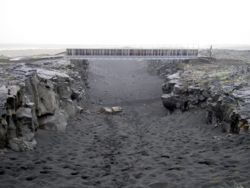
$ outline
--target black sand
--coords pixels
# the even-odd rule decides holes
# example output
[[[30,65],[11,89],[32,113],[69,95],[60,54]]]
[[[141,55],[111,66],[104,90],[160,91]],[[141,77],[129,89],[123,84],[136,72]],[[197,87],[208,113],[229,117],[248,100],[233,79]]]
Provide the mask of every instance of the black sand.
[[[35,151],[20,153],[10,151],[0,155],[0,187],[53,187],[76,188],[80,187],[87,188],[99,187],[116,188],[122,187],[139,188],[160,188],[183,187],[191,188],[202,187],[240,187],[250,187],[250,135],[228,135],[217,130],[205,123],[205,113],[201,110],[196,110],[184,113],[179,112],[169,115],[162,105],[160,100],[162,80],[155,76],[149,75],[146,71],[146,63],[139,61],[109,61],[97,61],[89,63],[91,67],[90,82],[90,110],[73,119],[65,133],[58,133],[39,130],[37,137],[38,146]],[[121,114],[111,115],[98,113],[98,107],[120,105],[124,110]]]

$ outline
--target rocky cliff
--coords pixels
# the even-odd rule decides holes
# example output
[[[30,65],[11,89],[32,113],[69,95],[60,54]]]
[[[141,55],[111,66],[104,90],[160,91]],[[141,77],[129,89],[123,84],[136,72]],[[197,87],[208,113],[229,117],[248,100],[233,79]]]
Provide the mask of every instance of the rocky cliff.
[[[0,138],[0,147],[2,148],[7,146],[16,151],[22,151],[34,149],[36,145],[35,134],[38,128],[61,131],[64,131],[67,125],[68,119],[72,117],[82,110],[86,101],[87,74],[88,66],[88,62],[84,60],[68,60],[63,58],[54,58],[43,60],[37,60],[33,58],[32,61],[18,61],[13,63],[9,62],[0,64]]]
[[[207,123],[217,127],[221,127],[222,131],[234,133],[244,132],[248,131],[250,120],[250,87],[249,83],[250,77],[250,64],[240,60],[222,59],[214,59],[211,61],[205,61],[201,59],[197,60],[176,62],[171,61],[149,62],[150,71],[151,70],[165,78],[165,82],[162,86],[163,93],[162,98],[163,105],[171,112],[172,112],[178,109],[184,112],[193,108],[199,108],[206,109],[207,113]]]

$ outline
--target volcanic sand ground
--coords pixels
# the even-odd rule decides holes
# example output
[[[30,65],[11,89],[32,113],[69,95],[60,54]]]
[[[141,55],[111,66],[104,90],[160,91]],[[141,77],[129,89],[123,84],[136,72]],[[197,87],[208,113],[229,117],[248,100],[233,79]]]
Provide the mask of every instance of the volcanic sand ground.
[[[205,112],[201,110],[195,110],[183,113],[179,112],[169,115],[162,105],[160,98],[162,81],[157,76],[149,75],[146,70],[146,63],[139,61],[92,61],[90,65],[89,81],[91,86],[89,93],[90,99],[89,110],[74,118],[69,124],[65,133],[57,133],[40,129],[37,135],[38,148],[34,151],[20,153],[8,151],[0,155],[0,187],[10,188],[15,187],[40,187],[89,188],[98,187],[117,188],[121,187],[140,188],[203,187],[233,187],[237,182],[245,187],[250,187],[250,135],[230,135],[222,133],[211,126],[205,124]],[[114,115],[99,113],[98,109],[102,106],[114,106],[119,104],[123,109],[122,113]]]

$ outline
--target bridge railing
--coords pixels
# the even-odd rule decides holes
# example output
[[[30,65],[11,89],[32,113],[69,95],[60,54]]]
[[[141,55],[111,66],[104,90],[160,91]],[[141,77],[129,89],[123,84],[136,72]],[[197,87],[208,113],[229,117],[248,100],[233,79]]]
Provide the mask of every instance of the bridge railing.
[[[173,57],[177,57],[190,56],[195,57],[193,56],[198,56],[198,49],[68,49],[66,50],[67,56],[129,56],[134,57],[147,56],[166,57],[166,56]]]

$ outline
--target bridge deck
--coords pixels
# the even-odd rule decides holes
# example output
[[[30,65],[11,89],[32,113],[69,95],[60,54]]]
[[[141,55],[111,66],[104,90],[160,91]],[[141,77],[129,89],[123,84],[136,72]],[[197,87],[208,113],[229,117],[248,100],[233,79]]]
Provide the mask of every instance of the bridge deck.
[[[67,49],[65,53],[69,56],[84,56],[89,57],[93,56],[95,57],[99,56],[103,58],[103,56],[110,57],[116,57],[114,56],[123,57],[131,57],[135,58],[150,57],[158,57],[163,58],[167,57],[171,58],[176,57],[191,57],[198,56],[198,49]]]

